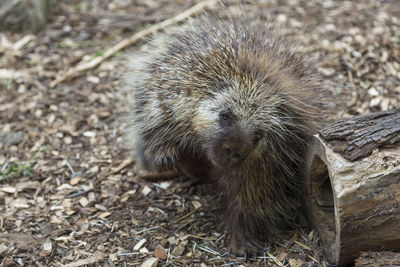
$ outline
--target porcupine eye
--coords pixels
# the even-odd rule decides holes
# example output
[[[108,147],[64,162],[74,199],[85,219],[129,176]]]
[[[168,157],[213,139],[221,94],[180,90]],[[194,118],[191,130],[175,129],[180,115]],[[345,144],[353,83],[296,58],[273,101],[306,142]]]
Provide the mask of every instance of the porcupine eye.
[[[230,125],[232,123],[233,119],[233,114],[229,111],[224,111],[219,114],[219,121],[221,125],[226,126]]]

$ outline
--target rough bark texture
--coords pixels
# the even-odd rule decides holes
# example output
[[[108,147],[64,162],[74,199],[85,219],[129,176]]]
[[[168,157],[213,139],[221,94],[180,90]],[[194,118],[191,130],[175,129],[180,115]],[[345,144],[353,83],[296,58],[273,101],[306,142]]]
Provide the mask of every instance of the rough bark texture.
[[[334,264],[345,264],[350,262],[359,255],[360,251],[389,249],[400,250],[400,152],[399,137],[396,129],[400,126],[398,117],[399,109],[391,111],[363,116],[337,122],[329,126],[320,133],[329,141],[323,140],[322,136],[315,136],[307,160],[306,174],[307,182],[307,193],[306,206],[310,220],[321,236],[321,247],[328,260]],[[351,161],[344,159],[345,155],[354,158],[366,157],[357,161]],[[390,144],[391,148],[381,146],[384,144]],[[336,153],[338,147],[343,155]],[[379,151],[371,152],[380,146]]]
[[[0,30],[17,31],[21,31],[38,32],[44,27],[47,20],[48,11],[50,6],[50,0],[0,0]]]
[[[329,144],[333,146],[333,150],[343,155],[343,157],[351,161],[353,161],[368,156],[376,149],[385,146],[390,146],[400,141],[400,108],[388,111],[369,114],[370,115],[359,116],[349,119],[341,120],[330,125],[320,132],[321,137]]]

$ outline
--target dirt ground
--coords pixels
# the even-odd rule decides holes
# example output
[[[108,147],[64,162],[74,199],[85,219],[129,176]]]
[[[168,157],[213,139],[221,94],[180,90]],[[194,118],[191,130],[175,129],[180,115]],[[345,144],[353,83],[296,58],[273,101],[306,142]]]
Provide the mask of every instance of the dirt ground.
[[[146,42],[141,41],[106,60],[99,66],[52,86],[51,82],[82,61],[87,61],[102,55],[107,48],[139,31],[182,12],[198,2],[191,0],[162,1],[148,0],[62,0],[52,9],[47,28],[35,36],[4,32],[0,35],[0,266],[138,266],[145,262],[158,261],[158,266],[327,266],[318,248],[318,236],[314,231],[298,229],[291,239],[268,244],[258,258],[249,260],[231,255],[225,245],[225,233],[218,227],[216,203],[217,197],[207,185],[190,186],[184,177],[157,182],[141,179],[137,176],[124,135],[126,109],[119,79],[125,52],[140,49]],[[233,12],[243,9],[246,15],[263,17],[271,21],[289,38],[295,38],[311,56],[320,60],[319,71],[327,83],[336,103],[334,119],[399,107],[400,101],[400,6],[397,0],[334,1],[304,0],[261,0],[245,2],[239,9],[236,1],[228,1],[225,8]],[[207,11],[213,13],[222,13],[220,7]]]

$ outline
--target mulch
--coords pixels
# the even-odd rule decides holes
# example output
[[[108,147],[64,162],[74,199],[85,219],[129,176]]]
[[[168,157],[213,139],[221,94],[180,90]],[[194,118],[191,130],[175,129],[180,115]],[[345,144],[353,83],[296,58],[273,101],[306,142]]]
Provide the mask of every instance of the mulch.
[[[138,175],[124,132],[127,112],[120,77],[125,52],[136,50],[145,45],[145,41],[140,41],[107,59],[97,66],[52,86],[52,82],[78,64],[102,55],[108,48],[142,30],[185,11],[200,1],[91,0],[62,0],[52,9],[47,27],[37,35],[4,32],[0,34],[0,266],[236,266],[328,266],[318,248],[318,234],[308,229],[298,229],[291,237],[267,245],[257,258],[246,259],[232,255],[227,249],[225,242],[227,235],[218,224],[218,211],[214,205],[219,195],[207,184],[194,185],[184,177],[171,175],[162,179],[147,179]],[[332,120],[394,108],[400,106],[400,7],[396,0],[382,1],[375,0],[361,1],[275,0],[271,1],[247,1],[238,8],[237,1],[226,1],[226,8],[233,12],[245,12],[248,16],[261,17],[271,21],[287,38],[294,38],[311,57],[321,61],[318,70],[326,82],[334,100]],[[369,260],[380,257],[363,254],[359,266],[372,266]],[[216,8],[206,12],[221,13],[221,9]]]

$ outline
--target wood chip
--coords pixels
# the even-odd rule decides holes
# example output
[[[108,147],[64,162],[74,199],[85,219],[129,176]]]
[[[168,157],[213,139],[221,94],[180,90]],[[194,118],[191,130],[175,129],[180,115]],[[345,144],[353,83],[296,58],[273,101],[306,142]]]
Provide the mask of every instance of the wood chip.
[[[297,259],[289,259],[289,261],[290,267],[300,267],[304,264],[303,263],[301,260]]]
[[[101,218],[105,218],[111,215],[113,213],[107,211],[102,213],[98,216]]]
[[[171,255],[176,256],[181,256],[183,253],[185,249],[185,246],[181,244],[177,246],[176,246],[171,253]]]
[[[144,254],[149,253],[149,251],[146,247],[142,247],[139,251],[139,252]]]
[[[84,207],[86,207],[89,203],[88,199],[86,197],[82,197],[79,199],[79,203]]]
[[[162,246],[158,245],[155,249],[154,254],[155,252],[155,257],[160,259],[165,260],[167,259],[167,253],[166,251]]]
[[[6,267],[15,267],[19,266],[14,260],[8,257],[4,259],[2,263],[3,266]]]
[[[51,240],[47,239],[42,245],[43,252],[44,251],[49,252],[49,254],[52,250],[52,244]]]
[[[144,186],[143,191],[142,189],[141,193],[146,196],[153,190],[147,186]]]
[[[128,167],[134,163],[135,161],[133,157],[131,157],[125,160],[116,168],[108,173],[106,176],[108,176],[119,173],[120,172],[124,169]]]
[[[78,177],[80,176],[76,177],[75,177],[70,180],[69,184],[73,186],[77,185],[81,180],[82,182],[82,177]]]
[[[156,267],[159,260],[158,258],[151,257],[141,264],[141,267]]]
[[[0,191],[12,194],[16,192],[18,190],[14,187],[10,186],[4,186],[0,188]]]
[[[94,254],[85,259],[79,260],[76,261],[68,264],[64,265],[64,267],[76,267],[85,265],[92,264],[96,263],[105,258],[105,256],[103,253],[99,252],[95,252]]]
[[[133,250],[137,251],[141,248],[142,248],[145,243],[146,243],[147,239],[144,238],[142,239],[134,246]]]

